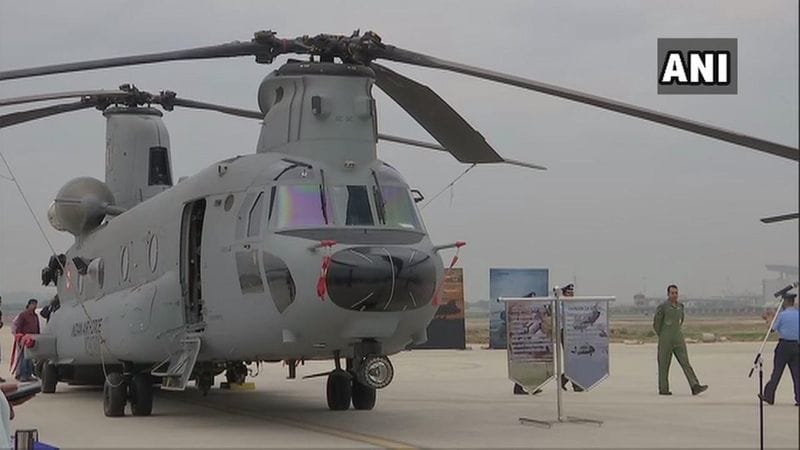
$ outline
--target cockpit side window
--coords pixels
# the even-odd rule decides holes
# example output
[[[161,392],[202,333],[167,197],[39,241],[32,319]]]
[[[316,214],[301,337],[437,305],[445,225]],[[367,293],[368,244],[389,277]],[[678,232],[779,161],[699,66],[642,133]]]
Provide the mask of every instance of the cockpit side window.
[[[413,201],[409,188],[397,171],[390,166],[385,164],[372,172],[376,187],[375,200],[378,204],[380,224],[388,227],[419,230],[423,228],[419,213]]]
[[[380,188],[382,194],[384,215],[384,224],[388,226],[407,229],[421,229],[421,224],[414,204],[408,188],[404,186],[387,185],[383,184]]]
[[[256,236],[260,234],[262,218],[264,214],[264,199],[265,195],[262,191],[258,195],[249,213],[247,236],[250,237]]]

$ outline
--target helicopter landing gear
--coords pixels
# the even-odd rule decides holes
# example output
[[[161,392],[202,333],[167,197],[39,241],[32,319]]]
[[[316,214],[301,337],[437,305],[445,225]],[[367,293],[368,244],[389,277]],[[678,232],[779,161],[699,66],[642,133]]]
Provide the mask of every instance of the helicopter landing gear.
[[[351,383],[352,376],[341,368],[337,368],[328,375],[326,394],[328,406],[330,410],[345,410],[349,409],[353,393]]]
[[[335,369],[329,373],[326,388],[326,394],[328,406],[330,410],[339,411],[349,409],[352,397],[352,376],[348,371],[341,369],[340,354],[337,350],[334,354]],[[347,363],[348,370],[350,367],[350,361],[348,358]]]
[[[203,396],[206,397],[211,388],[214,384],[214,375],[211,373],[204,373],[199,375],[196,381],[196,386]]]
[[[149,373],[136,373],[132,378],[129,387],[129,397],[132,415],[137,416],[147,416],[151,415],[153,403],[153,384]]]
[[[394,371],[393,366],[388,358],[384,355],[369,354],[365,356],[356,369],[356,379],[362,384],[373,389],[381,389],[389,385],[393,379]]]
[[[130,402],[132,416],[148,416],[152,414],[153,398],[153,381],[149,373],[143,372],[131,375],[112,371],[106,378],[103,388],[103,404],[105,417],[124,417],[126,403]]]
[[[105,417],[120,417],[124,416],[125,406],[127,399],[127,384],[125,379],[121,373],[117,372],[113,372],[108,374],[103,387],[103,404]]]
[[[371,410],[374,408],[376,401],[376,389],[363,384],[353,377],[352,382],[352,404],[355,410]]]
[[[42,393],[55,393],[58,380],[58,367],[54,364],[46,360],[41,367],[41,373]]]
[[[246,366],[243,362],[229,362],[226,366],[226,381],[231,385],[236,384],[240,385],[244,383],[248,374],[248,370]]]

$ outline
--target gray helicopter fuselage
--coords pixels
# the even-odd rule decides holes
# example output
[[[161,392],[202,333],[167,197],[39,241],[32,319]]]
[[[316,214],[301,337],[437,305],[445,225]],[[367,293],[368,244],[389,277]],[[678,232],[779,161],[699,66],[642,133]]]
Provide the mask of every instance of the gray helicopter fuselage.
[[[168,357],[188,329],[200,332],[202,343],[198,361],[272,361],[353,355],[353,344],[364,341],[378,342],[386,355],[426,340],[426,328],[437,309],[431,302],[444,276],[443,265],[427,234],[408,187],[398,172],[375,157],[375,122],[370,79],[359,76],[313,76],[296,74],[264,80],[259,99],[269,102],[257,153],[222,161],[136,205],[87,234],[79,236],[67,253],[65,273],[57,282],[62,307],[54,314],[42,334],[55,337],[52,359],[60,364],[84,365],[113,362],[156,363]],[[73,260],[78,257],[91,264],[82,276]]]

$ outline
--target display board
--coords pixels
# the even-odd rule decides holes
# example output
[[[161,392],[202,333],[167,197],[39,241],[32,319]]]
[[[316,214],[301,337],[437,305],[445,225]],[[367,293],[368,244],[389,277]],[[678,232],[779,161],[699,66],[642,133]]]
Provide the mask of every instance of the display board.
[[[490,319],[489,347],[493,349],[507,349],[506,309],[504,304],[498,301],[499,297],[532,297],[539,296],[544,297],[548,295],[549,269],[525,268],[515,269],[491,268],[489,273],[490,283]]]
[[[464,276],[462,268],[454,268],[445,271],[445,278],[441,290],[440,304],[434,317],[427,329],[427,342],[413,347],[415,349],[466,349]]]
[[[605,379],[609,374],[609,334],[608,301],[587,301],[574,298],[562,298],[564,333],[564,373],[570,380],[586,390],[590,389]]]
[[[529,392],[533,392],[552,378],[555,372],[554,368],[553,301],[548,299],[536,300],[537,299],[505,302],[507,319],[508,365],[509,379],[522,386]]]

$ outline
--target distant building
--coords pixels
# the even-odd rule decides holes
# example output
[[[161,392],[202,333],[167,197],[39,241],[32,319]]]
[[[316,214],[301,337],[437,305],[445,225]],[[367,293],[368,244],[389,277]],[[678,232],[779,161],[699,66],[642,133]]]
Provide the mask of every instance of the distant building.
[[[763,302],[761,298],[756,295],[739,295],[737,296],[707,298],[684,298],[681,300],[684,305],[687,314],[698,315],[727,315],[750,314],[760,314],[763,310]],[[662,297],[651,298],[639,293],[633,296],[634,303],[633,307],[627,306],[614,307],[615,311],[623,313],[631,313],[649,315],[655,312],[656,307],[666,299]]]

